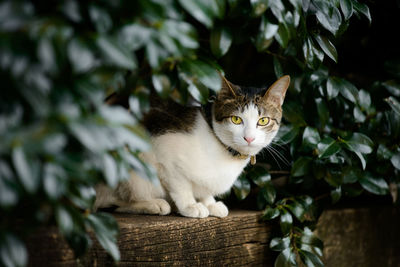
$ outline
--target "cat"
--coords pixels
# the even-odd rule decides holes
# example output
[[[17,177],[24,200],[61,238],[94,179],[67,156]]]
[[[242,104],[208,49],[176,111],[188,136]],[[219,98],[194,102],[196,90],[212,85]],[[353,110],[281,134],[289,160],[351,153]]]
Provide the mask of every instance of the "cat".
[[[143,119],[143,124],[151,134],[152,151],[142,154],[142,160],[156,167],[161,186],[156,186],[132,172],[129,180],[118,185],[116,189],[111,189],[103,185],[96,186],[97,195],[95,205],[95,209],[104,207],[117,206],[116,212],[123,212],[166,215],[171,212],[171,203],[182,216],[197,218],[204,218],[209,216],[224,217],[228,215],[228,209],[222,201],[216,201],[214,197],[227,192],[248,163],[255,163],[256,154],[271,143],[278,131],[282,115],[282,106],[287,89],[290,83],[290,77],[286,75],[282,77],[270,86],[268,90],[259,88],[247,88],[234,85],[222,77],[222,88],[211,103],[201,107],[185,107],[176,103],[172,100],[168,101],[153,103],[150,110]]]

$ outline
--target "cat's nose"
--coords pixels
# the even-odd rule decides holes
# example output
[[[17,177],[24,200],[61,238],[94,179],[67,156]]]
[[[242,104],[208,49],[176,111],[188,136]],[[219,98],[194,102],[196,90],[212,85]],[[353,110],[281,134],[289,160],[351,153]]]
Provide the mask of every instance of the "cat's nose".
[[[249,144],[255,140],[255,138],[253,137],[244,137],[244,138],[249,145],[251,145]]]

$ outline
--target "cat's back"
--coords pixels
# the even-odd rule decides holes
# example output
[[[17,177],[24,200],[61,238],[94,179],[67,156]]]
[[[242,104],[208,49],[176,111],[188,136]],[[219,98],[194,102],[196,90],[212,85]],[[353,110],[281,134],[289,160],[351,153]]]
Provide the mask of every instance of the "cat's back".
[[[151,104],[151,108],[148,113],[144,117],[142,123],[151,134],[154,137],[162,135],[169,133],[188,133],[192,131],[195,126],[197,117],[200,111],[200,107],[189,107],[181,105],[171,100],[164,101],[157,98],[152,100]]]

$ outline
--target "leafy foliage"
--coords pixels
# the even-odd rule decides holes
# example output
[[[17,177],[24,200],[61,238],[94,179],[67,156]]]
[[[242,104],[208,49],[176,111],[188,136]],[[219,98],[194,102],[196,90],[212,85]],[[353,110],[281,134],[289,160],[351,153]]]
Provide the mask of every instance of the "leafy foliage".
[[[271,170],[271,157],[265,155],[254,168],[248,168],[235,184],[233,191],[241,199],[246,198],[252,187],[258,187],[258,207],[264,210],[264,218],[278,220],[282,234],[271,241],[270,248],[279,252],[275,266],[296,266],[298,259],[308,266],[322,266],[322,242],[312,233],[321,208],[321,196],[328,195],[335,203],[345,196],[356,196],[367,192],[380,195],[392,194],[395,200],[400,188],[400,103],[399,60],[385,61],[385,78],[360,86],[358,81],[334,69],[341,61],[341,50],[336,48],[354,21],[373,23],[368,5],[355,0],[276,0],[197,0],[81,1],[66,0],[50,4],[22,1],[3,1],[0,5],[0,73],[3,83],[0,105],[0,208],[2,216],[0,230],[0,262],[7,266],[25,266],[29,256],[22,240],[39,226],[55,224],[79,257],[92,243],[87,231],[92,230],[101,244],[116,261],[120,255],[115,242],[118,234],[116,221],[109,215],[92,211],[95,195],[94,186],[101,181],[112,187],[128,177],[130,168],[151,179],[155,175],[153,170],[141,162],[138,153],[149,148],[147,132],[139,125],[142,114],[147,110],[149,93],[152,87],[161,96],[185,104],[189,98],[205,103],[211,90],[218,91],[221,83],[218,72],[239,73],[251,83],[256,82],[255,75],[244,77],[246,62],[250,58],[252,62],[248,72],[257,73],[263,83],[285,74],[290,74],[293,82],[284,105],[284,123],[279,133],[280,144],[267,149],[280,162],[291,161],[282,171]],[[107,106],[103,100],[113,92],[125,97],[131,112],[119,106]],[[278,186],[278,174],[284,174],[284,186]],[[258,57],[264,60],[262,65],[256,65]]]

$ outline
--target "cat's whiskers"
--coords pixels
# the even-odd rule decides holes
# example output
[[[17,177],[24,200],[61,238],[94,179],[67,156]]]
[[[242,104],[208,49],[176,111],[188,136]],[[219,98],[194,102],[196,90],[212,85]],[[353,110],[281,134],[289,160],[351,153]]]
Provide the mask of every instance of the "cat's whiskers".
[[[289,167],[290,163],[278,150],[273,147],[269,145],[269,146],[266,147],[266,149],[274,159],[278,165],[279,168],[282,169],[280,165],[278,160],[275,158],[277,158],[283,162],[287,167],[288,165]]]
[[[269,146],[267,146],[265,150],[266,152],[267,150],[269,154],[270,154],[277,164],[280,170],[281,169],[282,169],[280,165],[278,160],[276,159],[272,150],[269,150]]]
[[[285,164],[286,165],[288,166],[291,165],[291,164],[281,152],[272,146],[269,146],[282,160]]]

